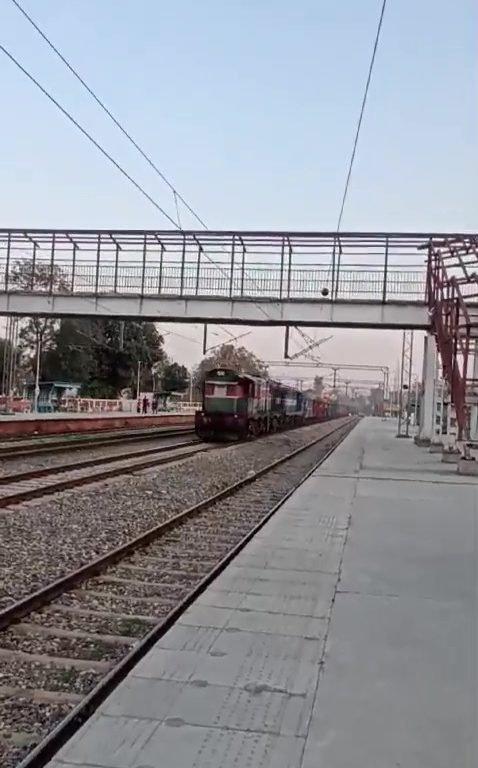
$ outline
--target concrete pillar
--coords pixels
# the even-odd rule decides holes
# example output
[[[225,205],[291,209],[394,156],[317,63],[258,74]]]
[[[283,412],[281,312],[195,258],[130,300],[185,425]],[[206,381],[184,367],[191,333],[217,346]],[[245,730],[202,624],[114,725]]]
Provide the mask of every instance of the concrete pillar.
[[[447,432],[443,447],[442,461],[446,463],[458,463],[461,454],[457,444],[457,431],[456,412],[454,406],[451,402],[451,397],[447,387],[446,398],[447,429],[446,432]]]
[[[470,441],[478,441],[478,404],[472,404],[470,414]],[[475,343],[473,363],[473,372],[472,376],[474,380],[473,385],[473,389],[474,391],[478,389],[477,385],[478,377],[478,347]]]
[[[435,340],[433,336],[427,333],[424,339],[423,370],[422,376],[423,386],[423,392],[421,400],[420,415],[420,424],[418,433],[415,439],[416,445],[429,445],[432,439],[434,432],[434,416],[435,382],[437,363],[437,353]]]

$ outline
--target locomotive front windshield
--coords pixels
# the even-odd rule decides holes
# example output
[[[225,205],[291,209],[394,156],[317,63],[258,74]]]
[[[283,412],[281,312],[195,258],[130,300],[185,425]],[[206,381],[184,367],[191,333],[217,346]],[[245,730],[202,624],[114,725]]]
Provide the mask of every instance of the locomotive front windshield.
[[[204,384],[204,400],[203,409],[205,413],[243,414],[247,412],[247,393],[244,387],[244,382],[231,372],[220,372],[217,371],[209,373]]]

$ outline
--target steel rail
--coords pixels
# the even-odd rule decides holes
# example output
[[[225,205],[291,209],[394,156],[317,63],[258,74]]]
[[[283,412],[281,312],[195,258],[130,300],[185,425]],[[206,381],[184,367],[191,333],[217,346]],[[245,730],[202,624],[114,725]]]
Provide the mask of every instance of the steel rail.
[[[48,603],[77,584],[78,580],[82,581],[144,545],[210,506],[256,480],[306,450],[338,433],[338,438],[326,452],[230,551],[200,581],[164,618],[159,621],[83,699],[21,762],[18,768],[43,768],[46,764],[81,726],[151,648],[174,624],[182,614],[217,577],[297,489],[331,454],[351,431],[359,419],[354,418],[283,457],[271,463],[254,474],[234,484],[154,528],[119,548],[87,565],[0,613],[0,627],[8,626],[3,621],[4,616],[13,611],[13,617],[9,624],[19,620],[32,611]],[[43,592],[45,596],[45,603],[41,602]]]
[[[199,453],[222,448],[223,444],[215,445],[199,443],[197,451],[188,451],[146,460],[140,463],[129,466],[124,466],[105,469],[93,474],[88,474],[83,476],[63,479],[49,485],[26,489],[7,496],[0,497],[0,508],[8,507],[26,501],[60,492],[66,490],[122,475],[126,475],[152,467],[169,463],[197,455]],[[167,446],[164,450],[176,451],[176,446]],[[69,466],[67,471],[75,471],[78,467]],[[115,457],[110,460],[125,461],[124,456],[121,460]],[[66,467],[61,467],[61,473],[65,473]],[[128,454],[127,458],[132,458]],[[91,463],[99,463],[95,461]]]
[[[102,436],[99,432],[94,433],[101,436],[97,437],[80,436],[67,439],[57,440],[36,446],[31,443],[24,446],[20,444],[10,446],[6,445],[0,447],[0,460],[19,458],[56,452],[61,449],[79,450],[84,448],[97,447],[104,447],[116,442],[122,442],[126,443],[173,436],[194,433],[194,428],[192,426],[153,430],[149,433],[143,431],[137,435],[129,433],[125,435],[119,434],[113,434]]]
[[[34,469],[23,472],[0,476],[0,486],[17,483],[32,479],[44,477],[54,474],[110,463],[117,461],[123,461],[157,453],[162,453],[170,450],[188,447],[200,442],[198,439],[160,446],[155,447],[132,452],[93,458],[77,462]]]
[[[40,608],[81,582],[90,578],[102,570],[129,555],[138,548],[148,545],[154,540],[175,527],[218,502],[230,496],[244,487],[254,482],[277,467],[339,431],[344,430],[354,425],[358,419],[353,419],[333,428],[325,434],[320,436],[260,469],[207,498],[168,519],[113,550],[18,601],[0,612],[0,631],[23,618],[29,613]]]

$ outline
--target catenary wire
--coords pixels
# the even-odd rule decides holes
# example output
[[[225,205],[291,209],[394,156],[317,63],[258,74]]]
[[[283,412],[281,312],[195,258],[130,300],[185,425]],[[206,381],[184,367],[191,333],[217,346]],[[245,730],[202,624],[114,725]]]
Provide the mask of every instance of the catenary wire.
[[[337,232],[339,232],[341,225],[350,182],[353,167],[365,109],[375,60],[378,47],[387,0],[383,0],[371,59],[360,112],[357,126],[355,134],[354,142],[344,189],[337,225]]]
[[[352,172],[355,160],[358,143],[364,114],[368,96],[371,79],[373,71],[385,13],[387,0],[383,0],[375,37],[370,63],[359,115],[358,122],[356,128],[353,146],[348,168],[336,229],[337,236],[339,235],[349,189]],[[331,261],[327,278],[328,280],[332,263]]]
[[[73,75],[81,84],[100,107],[127,138],[141,155],[155,171],[168,187],[172,191],[176,210],[177,222],[172,222],[182,232],[178,199],[201,225],[208,231],[209,227],[195,209],[190,205],[149,156],[109,109],[102,100],[88,84],[75,68],[66,58],[22,6],[18,0],[12,0],[12,2],[18,10],[27,20]],[[270,315],[255,301],[256,305],[261,311],[267,319],[271,319]],[[224,328],[222,329],[232,337],[232,335]],[[209,258],[207,252],[203,251],[208,259]],[[210,262],[216,264],[211,258]]]
[[[3,45],[0,48],[11,60],[62,112],[97,148],[167,219],[182,232],[178,199],[204,228],[209,228],[202,218],[177,190],[174,186],[108,108],[43,31],[17,0],[12,0],[12,2],[69,70],[87,91],[95,101],[127,138],[136,149],[172,191],[176,210],[177,222],[142,188],[87,131],[73,117],[15,58]],[[272,318],[258,303],[254,302],[268,320]],[[213,264],[218,265],[203,251],[205,255]]]
[[[12,0],[12,2],[18,10],[27,20],[73,75],[81,84],[100,107],[108,116],[146,161],[155,171],[169,188],[172,191],[176,210],[177,222],[173,222],[177,229],[182,230],[178,200],[180,200],[186,208],[203,227],[207,230],[209,229],[206,223],[193,207],[189,204],[159,168],[109,109],[78,72],[43,31],[17,0]],[[262,306],[255,302],[257,306],[267,319],[271,319],[270,315],[266,312]],[[222,329],[228,333],[225,328]],[[214,263],[212,259],[209,260]]]
[[[206,229],[208,228],[202,218],[193,207],[189,204],[141,146],[133,137],[84,79],[70,62],[66,58],[17,0],[11,0],[12,2],[47,44],[50,48],[59,58],[95,101],[98,105],[111,120],[141,155],[149,165],[160,177],[173,193],[177,208],[177,200],[180,200],[185,207],[202,226]],[[181,227],[178,214],[178,221],[180,230]]]
[[[91,135],[39,82],[1,43],[0,49],[22,72],[78,129],[134,186],[155,208],[161,212],[176,229],[183,231],[174,220],[144,189]],[[229,279],[229,273],[225,270],[211,258],[204,248],[202,253],[221,273]],[[270,316],[259,303],[254,302],[267,319],[271,320]]]
[[[0,49],[30,81],[36,85],[36,86],[62,113],[116,168],[158,211],[160,211],[165,218],[176,227],[175,221],[149,194],[104,148],[51,94],[36,79],[1,43]]]

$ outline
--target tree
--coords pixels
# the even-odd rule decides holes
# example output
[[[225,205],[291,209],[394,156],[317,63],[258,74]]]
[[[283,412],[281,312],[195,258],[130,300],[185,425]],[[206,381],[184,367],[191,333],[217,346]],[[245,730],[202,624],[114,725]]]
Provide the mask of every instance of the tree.
[[[141,375],[140,388],[145,391],[153,388],[152,369],[165,358],[162,336],[158,333],[153,323],[125,322],[100,318],[83,318],[81,319],[62,319],[53,336],[50,348],[42,355],[41,375],[43,380],[60,379],[82,383],[82,394],[98,397],[116,398],[122,390],[128,388],[132,394],[136,393],[138,365],[141,362]]]
[[[29,258],[23,258],[17,260],[13,265],[9,273],[9,285],[18,287],[37,292],[47,292],[54,288],[59,292],[69,293],[69,287],[67,277],[60,267],[49,262],[34,261]]]
[[[61,319],[59,326],[53,333],[50,347],[42,354],[41,365],[41,380],[64,380],[81,383],[86,386],[90,381],[98,378],[97,352],[95,348],[95,344],[100,332],[99,321],[85,318],[80,320],[68,319]]]
[[[28,258],[17,259],[9,274],[9,286],[37,292],[48,292],[54,288],[62,292],[68,292],[69,288],[66,276],[60,267],[49,262],[34,261]],[[52,347],[53,338],[59,322],[55,319],[46,317],[31,317],[25,319],[19,332],[19,346],[24,355],[25,368],[27,373],[34,375],[36,368],[36,357],[38,349],[44,352]]]
[[[175,362],[167,362],[162,371],[161,376],[161,387],[164,392],[185,392],[189,383],[189,373],[186,367]]]
[[[222,345],[211,354],[203,359],[196,370],[194,378],[195,387],[198,387],[204,378],[205,373],[209,370],[222,367],[231,369],[239,373],[248,373],[266,377],[268,372],[266,364],[244,347],[237,347],[232,344],[226,344]]]

